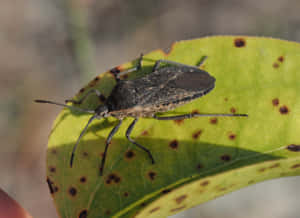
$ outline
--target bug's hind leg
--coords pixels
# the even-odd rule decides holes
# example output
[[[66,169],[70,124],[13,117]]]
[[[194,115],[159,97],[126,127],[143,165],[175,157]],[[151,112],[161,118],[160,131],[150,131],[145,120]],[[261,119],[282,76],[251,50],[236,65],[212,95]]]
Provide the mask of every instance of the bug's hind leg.
[[[199,63],[195,66],[188,65],[172,61],[168,60],[161,59],[155,62],[155,64],[152,70],[152,72],[157,71],[159,68],[161,63],[170,64],[168,65],[173,65],[181,67],[185,67],[194,68],[199,70],[199,68],[197,67],[199,67],[203,64],[207,57],[208,56],[203,56],[200,62],[201,63]]]
[[[152,164],[156,163],[155,162],[153,157],[150,151],[150,150],[139,144],[132,139],[131,139],[130,135],[135,125],[138,120],[138,118],[135,118],[135,119],[129,126],[126,132],[126,136],[129,141],[138,147],[146,152],[151,160]]]
[[[115,78],[116,78],[117,82],[120,81],[120,76],[127,74],[131,72],[140,70],[142,66],[143,54],[141,53],[140,57],[139,57],[137,65],[134,67],[121,72],[117,74],[114,74]]]
[[[122,123],[122,120],[119,120],[119,122],[111,131],[108,136],[106,140],[106,144],[105,149],[103,155],[103,156],[100,167],[100,176],[104,175],[103,174],[103,171],[104,167],[107,154],[107,152],[108,148],[113,136],[118,130]]]
[[[195,117],[246,117],[249,115],[245,114],[206,114],[190,113],[191,114],[186,114],[174,116],[171,116],[159,117],[155,115],[152,117],[158,120],[174,120],[187,119]]]
[[[198,67],[202,66],[205,61],[208,57],[209,56],[203,56],[199,62],[196,66]]]
[[[101,100],[105,99],[105,96],[101,94],[99,90],[95,89],[92,89],[88,91],[81,99],[76,101],[76,100],[69,99],[65,100],[66,103],[73,102],[71,103],[77,104],[81,104],[86,98],[92,94],[98,95],[96,96]]]

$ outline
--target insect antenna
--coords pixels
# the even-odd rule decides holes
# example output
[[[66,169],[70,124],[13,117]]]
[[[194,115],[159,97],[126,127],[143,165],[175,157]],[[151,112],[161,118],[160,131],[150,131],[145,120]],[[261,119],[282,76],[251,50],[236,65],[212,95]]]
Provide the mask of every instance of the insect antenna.
[[[70,160],[70,167],[72,167],[75,154],[75,152],[79,143],[80,140],[86,131],[88,127],[93,120],[98,117],[98,114],[93,110],[84,109],[77,107],[72,106],[64,104],[51,101],[46,100],[42,100],[38,99],[37,100],[33,100],[37,103],[41,103],[52,104],[68,108],[72,110],[75,110],[83,112],[90,113],[94,114],[89,120],[85,127],[84,128],[81,132],[80,135],[77,140],[76,143],[73,148]]]
[[[51,101],[45,100],[35,99],[37,100],[33,100],[37,103],[43,103],[56,105],[68,108],[72,110],[75,110],[83,112],[90,113],[94,114],[95,112],[94,110],[90,110],[81,108],[68,105],[64,104]]]

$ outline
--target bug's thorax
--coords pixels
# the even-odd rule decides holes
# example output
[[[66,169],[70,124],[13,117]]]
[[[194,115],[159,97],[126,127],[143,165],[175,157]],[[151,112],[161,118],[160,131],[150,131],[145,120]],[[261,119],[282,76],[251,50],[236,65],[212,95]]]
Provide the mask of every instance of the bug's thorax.
[[[108,105],[99,105],[95,110],[95,112],[98,116],[100,118],[108,117],[109,115],[109,110],[107,106]]]

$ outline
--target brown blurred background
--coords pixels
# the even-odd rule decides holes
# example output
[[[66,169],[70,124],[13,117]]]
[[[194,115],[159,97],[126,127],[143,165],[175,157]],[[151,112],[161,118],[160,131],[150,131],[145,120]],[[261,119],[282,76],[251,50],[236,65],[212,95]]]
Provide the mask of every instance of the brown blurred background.
[[[149,1],[125,0],[50,0],[2,0],[0,10],[0,94],[1,98],[0,121],[1,150],[0,155],[0,186],[24,206],[35,217],[58,218],[45,181],[45,163],[47,139],[52,123],[60,108],[34,104],[32,99],[39,98],[53,99],[60,102],[73,95],[94,76],[119,64],[138,57],[141,52],[145,53],[158,48],[168,48],[174,41],[218,34],[238,34],[276,37],[300,42],[300,0],[294,0],[218,0],[155,0]],[[275,180],[252,186],[207,203],[173,217],[191,217],[212,218],[216,217],[245,218],[263,217],[268,218],[298,218],[300,213],[299,202],[300,191],[299,187],[300,177]]]

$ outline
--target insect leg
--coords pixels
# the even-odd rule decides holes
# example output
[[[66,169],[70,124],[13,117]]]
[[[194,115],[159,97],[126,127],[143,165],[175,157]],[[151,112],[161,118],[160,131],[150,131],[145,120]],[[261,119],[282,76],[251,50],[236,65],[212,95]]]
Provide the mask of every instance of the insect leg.
[[[106,140],[106,144],[103,156],[100,167],[100,176],[104,175],[103,174],[103,171],[104,167],[107,154],[107,152],[108,148],[113,136],[118,130],[122,123],[122,120],[119,120],[119,122],[111,131],[108,136]]]
[[[142,66],[142,64],[143,54],[141,54],[138,60],[137,66],[134,67],[121,72],[120,73],[115,75],[118,82],[120,80],[120,76],[123,75],[127,74],[131,72],[140,70]]]
[[[96,118],[97,118],[97,114],[94,115],[90,118],[88,122],[80,134],[79,138],[78,138],[76,143],[73,148],[70,160],[70,167],[72,167],[75,154],[75,152],[80,140],[86,131],[90,123]]]
[[[200,61],[196,66],[199,67],[202,65],[203,65],[203,64],[207,58],[207,56],[203,56]]]
[[[215,117],[219,116],[223,117],[227,116],[230,117],[234,116],[239,117],[246,117],[249,115],[245,114],[203,114],[193,113],[189,113],[191,114],[186,114],[175,116],[158,117],[155,115],[152,117],[158,120],[174,120],[187,119],[195,117],[206,117],[211,116]]]
[[[101,94],[99,90],[95,89],[92,89],[90,90],[79,100],[78,101],[70,99],[65,100],[66,103],[71,102],[75,104],[81,104],[88,96],[92,94],[96,94],[100,100],[103,99],[105,99],[105,96]]]
[[[152,164],[156,163],[155,162],[153,157],[150,151],[151,150],[149,150],[143,146],[139,144],[132,139],[131,139],[130,135],[134,127],[134,126],[138,120],[138,118],[135,118],[135,119],[129,126],[126,132],[126,136],[129,141],[138,147],[146,152],[151,160]]]
[[[153,68],[152,72],[157,71],[159,68],[161,63],[165,63],[166,64],[178,66],[185,67],[194,68],[198,70],[200,69],[198,67],[202,65],[205,60],[206,60],[207,56],[204,56],[200,62],[197,66],[193,66],[180,63],[168,60],[161,59],[157,61],[156,62]]]

